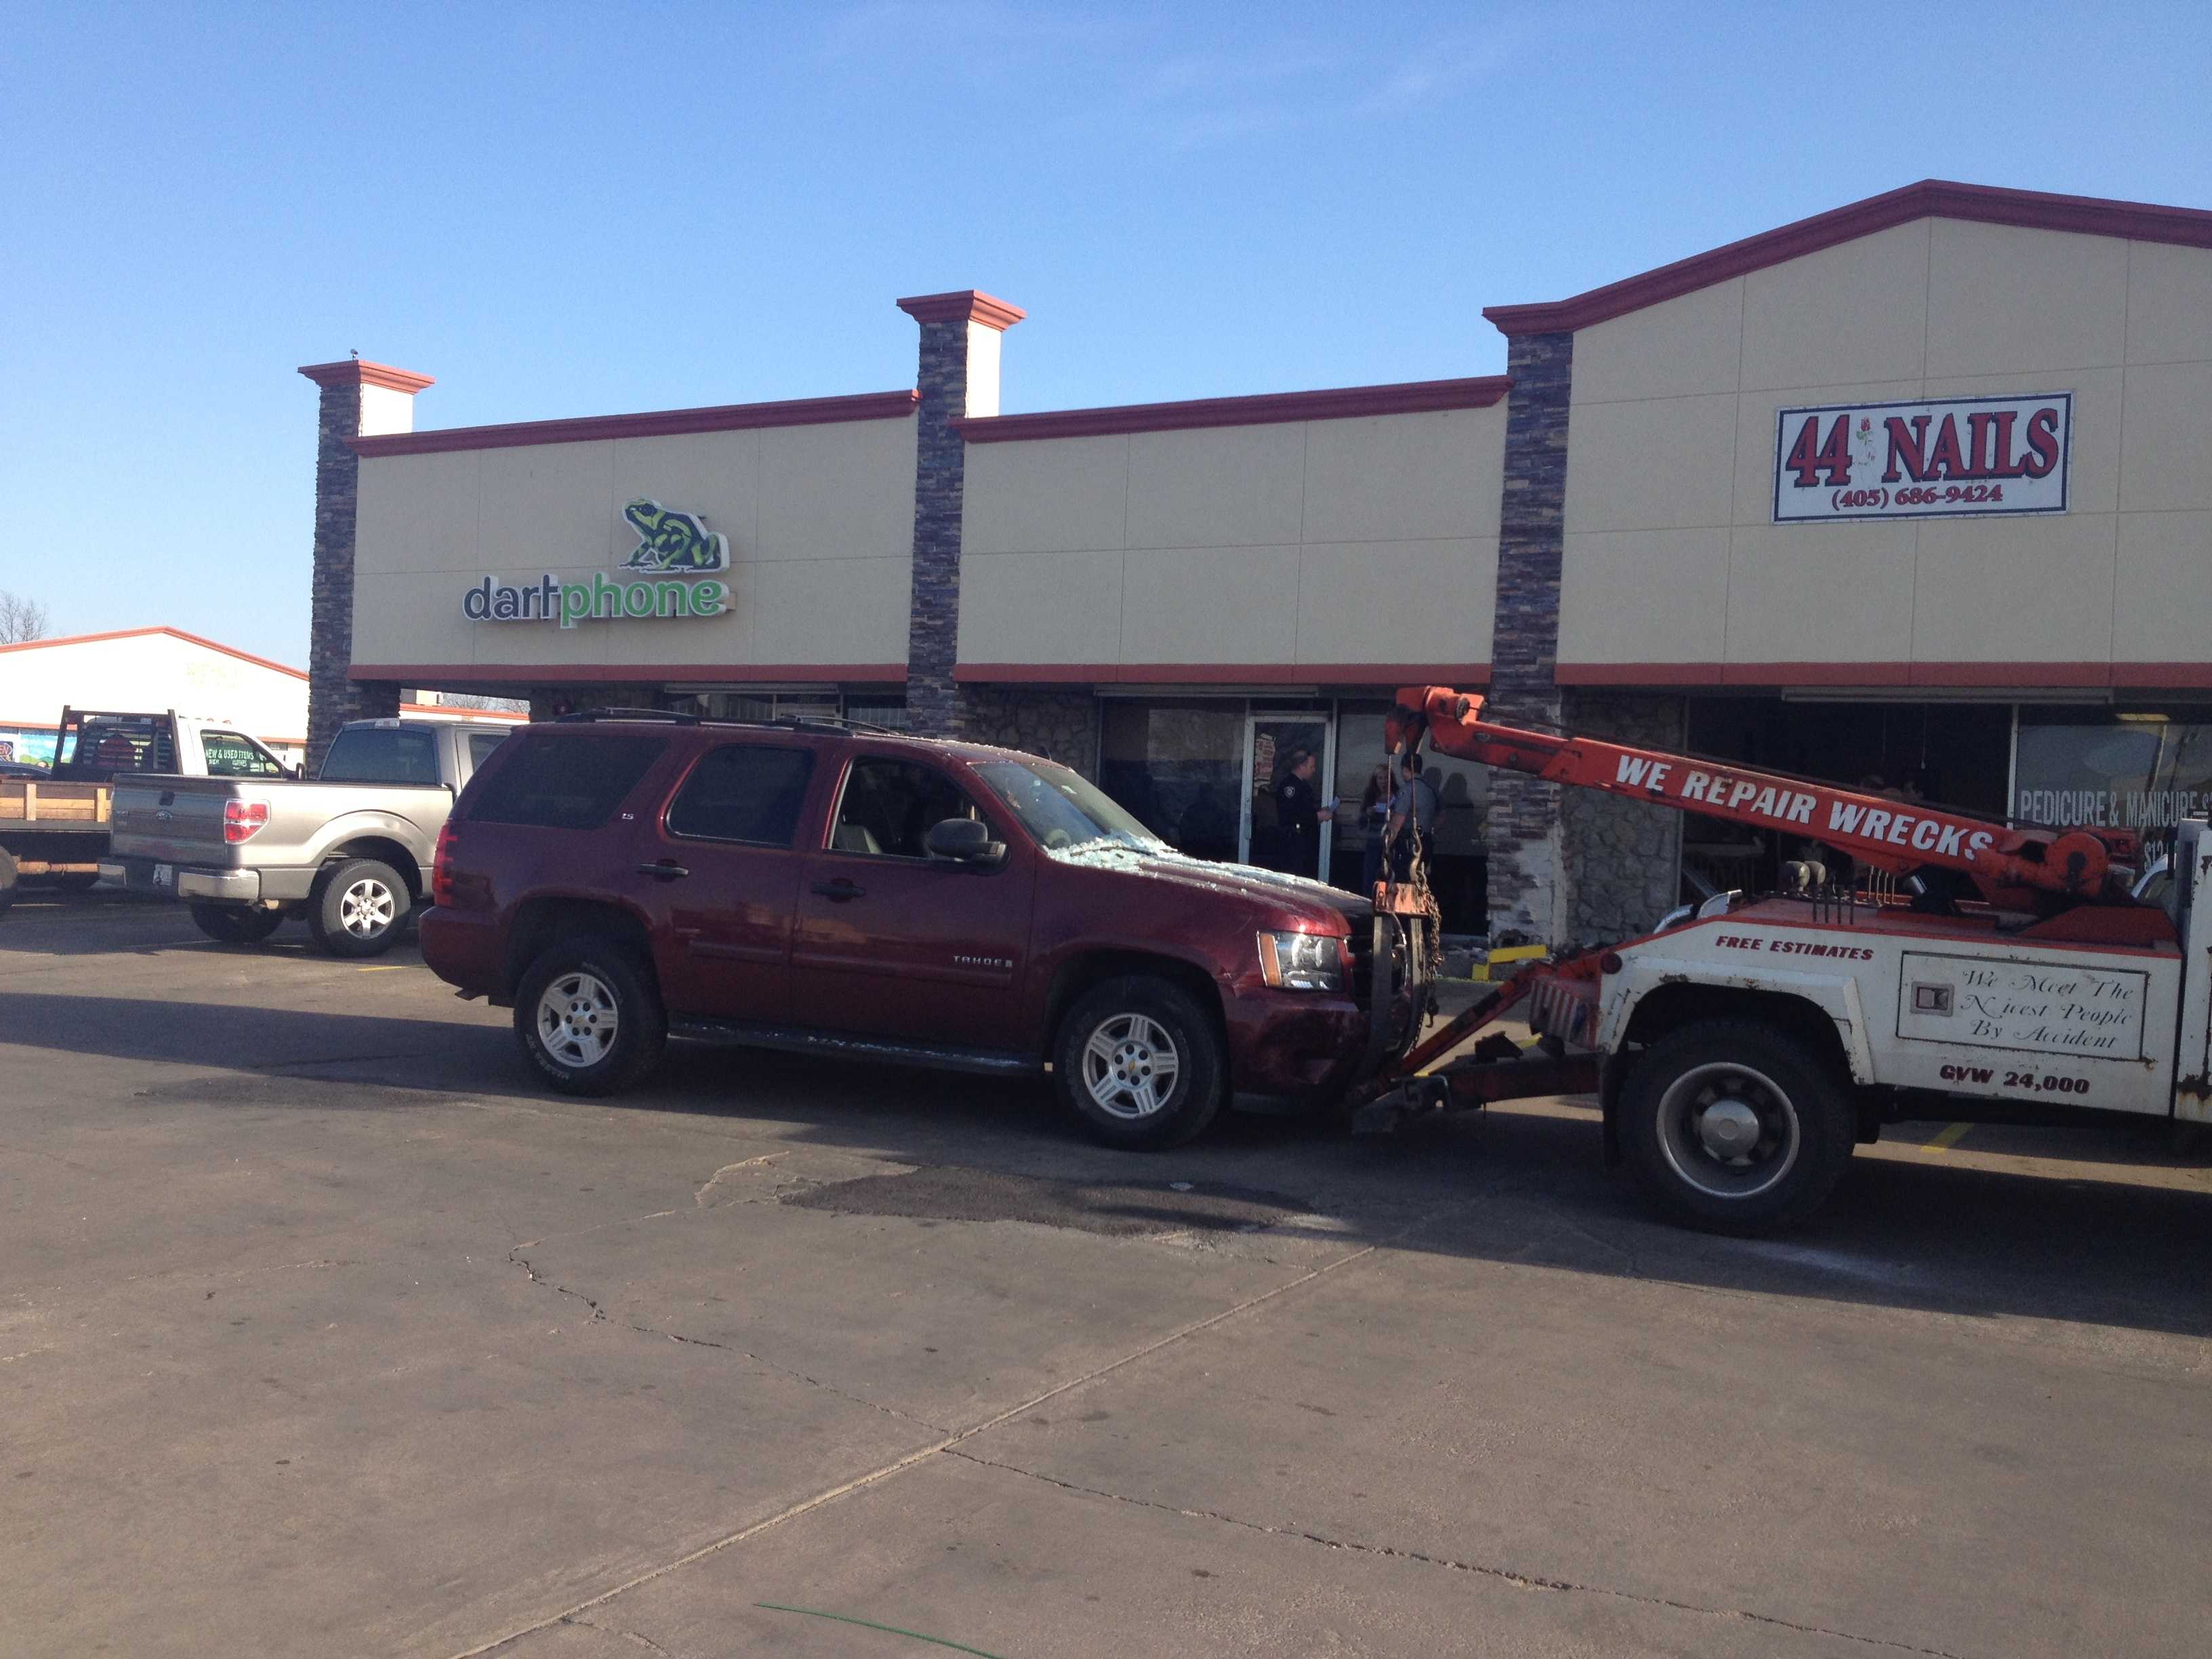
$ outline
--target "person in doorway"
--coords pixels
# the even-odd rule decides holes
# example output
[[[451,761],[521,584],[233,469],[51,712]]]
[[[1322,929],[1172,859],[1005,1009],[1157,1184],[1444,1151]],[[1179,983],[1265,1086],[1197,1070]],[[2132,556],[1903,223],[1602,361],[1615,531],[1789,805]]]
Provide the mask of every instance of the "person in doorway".
[[[1389,766],[1387,761],[1374,767],[1363,793],[1359,818],[1364,836],[1360,890],[1362,896],[1371,896],[1382,872],[1386,836],[1393,794]]]
[[[1403,780],[1393,801],[1383,838],[1390,851],[1391,880],[1402,881],[1409,879],[1417,850],[1425,870],[1433,857],[1433,830],[1441,803],[1437,787],[1425,775],[1422,756],[1414,752],[1405,760]]]
[[[1274,787],[1283,869],[1290,873],[1312,878],[1318,873],[1320,835],[1319,818],[1320,798],[1314,781],[1318,762],[1311,751],[1298,748],[1291,752],[1288,764]]]

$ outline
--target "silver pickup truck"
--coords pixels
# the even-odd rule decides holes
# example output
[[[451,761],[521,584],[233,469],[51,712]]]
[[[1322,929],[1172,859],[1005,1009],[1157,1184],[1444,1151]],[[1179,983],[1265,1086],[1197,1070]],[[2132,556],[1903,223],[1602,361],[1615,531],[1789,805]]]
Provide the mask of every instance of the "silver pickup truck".
[[[304,916],[317,943],[332,956],[367,957],[390,948],[428,886],[439,833],[457,795],[480,763],[514,728],[511,722],[400,720],[357,721],[340,728],[315,781],[144,775],[119,777],[113,787],[111,847],[99,866],[102,880],[185,902],[202,932],[222,943],[253,943],[270,937],[288,916]]]

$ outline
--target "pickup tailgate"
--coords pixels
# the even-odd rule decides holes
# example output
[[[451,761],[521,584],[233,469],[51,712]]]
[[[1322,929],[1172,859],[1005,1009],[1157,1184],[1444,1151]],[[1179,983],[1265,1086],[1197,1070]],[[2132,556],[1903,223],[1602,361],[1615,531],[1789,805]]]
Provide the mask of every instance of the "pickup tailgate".
[[[227,802],[253,797],[267,799],[267,790],[234,780],[162,775],[137,775],[118,779],[112,787],[111,854],[118,856],[146,858],[167,862],[228,865],[238,863],[240,850],[224,840],[224,813]]]

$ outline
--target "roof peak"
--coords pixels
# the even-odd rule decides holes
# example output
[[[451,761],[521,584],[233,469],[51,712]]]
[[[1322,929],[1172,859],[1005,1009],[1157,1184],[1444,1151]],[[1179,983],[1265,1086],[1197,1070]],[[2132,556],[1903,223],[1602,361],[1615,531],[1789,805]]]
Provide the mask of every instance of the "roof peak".
[[[2111,199],[2039,192],[1930,179],[1839,207],[1558,301],[1486,307],[1483,315],[1506,335],[1572,331],[1751,272],[1919,219],[1933,217],[2212,248],[2212,211]]]

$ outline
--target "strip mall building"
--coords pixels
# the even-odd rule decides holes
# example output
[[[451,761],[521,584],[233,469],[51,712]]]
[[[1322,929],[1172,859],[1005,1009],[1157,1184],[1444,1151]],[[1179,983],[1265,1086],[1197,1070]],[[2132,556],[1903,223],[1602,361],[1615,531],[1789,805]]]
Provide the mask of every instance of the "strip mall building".
[[[526,696],[539,712],[605,702],[744,715],[816,709],[1047,750],[1095,775],[1169,839],[1206,856],[1265,855],[1271,775],[1307,747],[1344,797],[1325,866],[1348,886],[1358,875],[1359,801],[1391,688],[1425,680],[1486,690],[1497,720],[1638,739],[2043,821],[2161,823],[2212,802],[2212,213],[1930,182],[1907,187],[1563,301],[1486,310],[1509,344],[1506,376],[1043,413],[1000,413],[1000,353],[1021,310],[976,291],[900,300],[921,335],[915,390],[445,431],[412,429],[422,375],[356,361],[303,369],[321,388],[310,748],[343,719],[389,710],[403,686]],[[1796,848],[1653,809],[1480,775],[1449,781],[1439,848],[1450,921],[1564,942],[1633,930],[1700,886],[1755,885]]]

